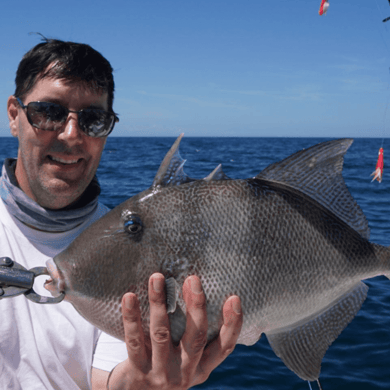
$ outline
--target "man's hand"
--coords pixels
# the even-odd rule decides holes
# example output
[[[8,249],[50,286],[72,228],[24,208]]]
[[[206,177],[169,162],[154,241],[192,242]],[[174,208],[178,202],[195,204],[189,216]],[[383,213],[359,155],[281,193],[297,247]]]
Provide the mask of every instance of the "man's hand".
[[[215,368],[233,351],[242,326],[242,314],[240,301],[237,296],[232,296],[225,303],[223,309],[223,324],[218,338],[205,348],[207,328],[206,301],[199,278],[195,276],[188,277],[183,286],[183,294],[186,304],[187,317],[186,330],[178,346],[174,346],[171,340],[164,288],[165,278],[160,274],[153,274],[149,281],[150,321],[150,343],[145,341],[141,323],[141,318],[138,300],[135,294],[129,293],[125,294],[122,300],[122,309],[127,349],[129,358],[115,367],[110,376],[107,386],[109,390],[127,389],[132,390],[144,389],[171,390],[182,390],[204,382]]]

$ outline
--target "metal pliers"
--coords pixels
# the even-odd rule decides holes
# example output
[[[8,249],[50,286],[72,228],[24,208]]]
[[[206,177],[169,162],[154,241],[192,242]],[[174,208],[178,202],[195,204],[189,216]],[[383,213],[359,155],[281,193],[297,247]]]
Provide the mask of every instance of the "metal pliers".
[[[30,301],[41,304],[58,303],[64,299],[65,294],[63,293],[56,297],[48,297],[39,295],[33,290],[34,278],[41,275],[49,275],[46,267],[36,267],[29,270],[8,257],[0,257],[0,299],[19,296],[18,295],[24,294]]]

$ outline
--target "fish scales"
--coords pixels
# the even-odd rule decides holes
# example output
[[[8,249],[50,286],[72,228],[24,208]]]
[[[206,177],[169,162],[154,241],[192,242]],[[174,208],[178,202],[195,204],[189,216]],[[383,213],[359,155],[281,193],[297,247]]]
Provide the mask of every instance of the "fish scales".
[[[131,290],[138,295],[144,320],[143,326],[147,335],[149,316],[147,286],[149,275],[160,271],[167,279],[168,308],[173,340],[178,342],[185,330],[185,305],[180,291],[186,276],[194,274],[199,276],[206,296],[209,327],[207,337],[209,341],[216,337],[222,324],[222,307],[227,297],[235,294],[241,297],[244,321],[238,343],[253,345],[265,332],[275,353],[302,379],[315,380],[319,376],[322,357],[331,343],[356,315],[367,294],[367,287],[361,280],[390,272],[390,250],[367,241],[369,231],[365,217],[345,186],[341,176],[343,156],[352,141],[345,140],[327,142],[297,153],[279,163],[273,164],[254,178],[233,180],[227,177],[219,167],[204,180],[194,180],[185,175],[178,149],[180,136],[162,163],[151,188],[122,203],[86,230],[62,253],[55,257],[51,267],[52,279],[51,290],[65,291],[66,297],[86,319],[108,333],[120,339],[124,338],[120,304],[123,294]],[[313,180],[309,181],[307,175],[313,175]]]

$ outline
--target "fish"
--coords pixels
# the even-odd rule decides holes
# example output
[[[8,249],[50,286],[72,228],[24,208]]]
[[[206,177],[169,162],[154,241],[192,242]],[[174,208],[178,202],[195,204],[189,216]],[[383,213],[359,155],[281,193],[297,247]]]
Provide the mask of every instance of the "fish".
[[[367,296],[368,287],[362,280],[382,275],[390,279],[390,248],[369,241],[369,226],[363,212],[348,190],[342,176],[344,156],[354,140],[344,139],[327,141],[299,151],[281,161],[271,164],[254,177],[243,179],[232,179],[225,174],[220,165],[204,179],[194,179],[185,174],[179,150],[182,133],[164,158],[150,187],[117,206],[89,227],[71,243],[68,248],[47,262],[50,277],[45,286],[53,295],[64,292],[66,298],[84,318],[105,332],[119,339],[125,339],[121,311],[121,297],[128,292],[136,293],[140,303],[145,335],[149,332],[148,279],[152,273],[161,272],[166,280],[167,307],[173,342],[178,343],[185,330],[185,305],[181,290],[185,278],[190,275],[199,275],[207,300],[208,342],[216,338],[222,325],[222,307],[227,298],[234,294],[240,296],[244,317],[238,344],[254,345],[264,333],[273,351],[289,369],[304,380],[318,381],[323,357],[331,344],[355,317]]]

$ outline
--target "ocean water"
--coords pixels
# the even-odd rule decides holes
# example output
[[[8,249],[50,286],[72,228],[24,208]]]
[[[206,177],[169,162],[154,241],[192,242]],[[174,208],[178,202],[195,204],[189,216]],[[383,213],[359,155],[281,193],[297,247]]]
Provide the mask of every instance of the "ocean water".
[[[390,281],[384,276],[365,281],[370,288],[366,300],[357,316],[330,347],[323,360],[320,379],[324,390],[361,390],[390,389]],[[188,160],[184,168],[188,175],[195,178],[205,177],[221,162],[226,174],[232,178],[246,178],[255,176],[268,165],[284,158],[292,153],[328,139],[321,138],[189,138],[183,137],[180,150],[182,157]],[[102,188],[101,201],[111,208],[150,186],[160,164],[175,138],[121,138],[109,137],[98,171],[98,177]],[[390,246],[390,174],[386,167],[387,148],[390,148],[390,140],[384,139],[385,170],[382,183],[372,182],[370,176],[375,167],[378,150],[382,143],[381,139],[356,139],[345,157],[343,175],[349,190],[366,215],[371,231],[371,242]],[[288,369],[272,351],[264,335],[253,347],[238,345],[233,353],[211,375],[207,381],[195,389],[235,389],[292,390],[309,389],[308,385]],[[6,157],[14,157],[17,153],[17,141],[12,138],[0,138],[0,162]],[[317,390],[317,385],[313,382],[312,388]]]

